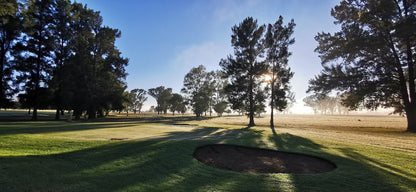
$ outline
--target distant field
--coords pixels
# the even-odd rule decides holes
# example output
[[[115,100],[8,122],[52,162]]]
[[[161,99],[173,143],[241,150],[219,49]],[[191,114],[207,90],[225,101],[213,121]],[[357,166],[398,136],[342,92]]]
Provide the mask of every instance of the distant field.
[[[277,135],[273,135],[268,125],[268,117],[255,119],[257,126],[244,130],[249,119],[239,116],[227,116],[219,118],[198,118],[178,115],[158,116],[152,112],[139,115],[111,114],[109,118],[92,121],[52,121],[54,111],[41,111],[43,120],[36,122],[19,120],[9,121],[3,119],[0,123],[0,191],[416,191],[416,134],[404,132],[406,125],[406,119],[398,116],[324,116],[302,115],[276,115]],[[335,163],[338,168],[332,172],[317,174],[259,174],[255,175],[222,170],[206,166],[193,158],[192,153],[196,147],[203,145],[223,143],[274,149],[309,154],[325,158]],[[0,113],[4,117],[13,117],[21,112],[11,111]]]
[[[406,118],[399,116],[392,116],[382,115],[378,116],[360,115],[362,116],[354,115],[295,115],[297,114],[289,115],[283,115],[279,114],[274,117],[275,126],[288,128],[292,127],[301,128],[318,128],[341,129],[339,128],[357,129],[359,128],[369,130],[376,128],[380,128],[391,129],[391,131],[401,131],[406,129],[407,125]],[[208,123],[218,124],[241,125],[248,125],[248,118],[244,116],[230,117],[225,116],[221,118],[216,118],[205,122]],[[270,115],[262,115],[261,118],[255,118],[256,125],[261,126],[269,126],[270,119]],[[382,129],[377,129],[378,132]]]

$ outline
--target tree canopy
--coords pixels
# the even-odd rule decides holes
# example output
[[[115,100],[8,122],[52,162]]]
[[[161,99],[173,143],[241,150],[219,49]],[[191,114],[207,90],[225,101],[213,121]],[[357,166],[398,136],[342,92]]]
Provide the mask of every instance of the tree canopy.
[[[59,119],[59,112],[65,109],[73,111],[77,119],[86,110],[90,119],[103,115],[103,111],[113,107],[118,108],[122,102],[122,95],[126,87],[124,82],[126,75],[125,68],[128,63],[128,59],[122,57],[120,52],[115,45],[115,41],[121,34],[119,30],[102,25],[103,19],[100,14],[84,5],[66,0],[36,0],[26,1],[6,0],[0,9],[1,25],[1,80],[0,93],[1,105],[11,99],[16,90],[21,91],[29,98],[25,99],[25,106],[33,109],[33,120],[37,120],[37,109],[43,105],[43,95],[45,88],[52,96],[48,107],[57,109],[57,119]]]
[[[148,92],[149,95],[153,97],[154,97],[157,102],[156,110],[160,115],[163,111],[164,114],[167,114],[167,112],[169,105],[169,101],[172,95],[172,88],[165,88],[164,86],[160,86],[158,87],[149,89]]]
[[[382,1],[370,0],[344,0],[332,9],[331,14],[336,20],[336,24],[341,25],[341,30],[333,34],[322,32],[315,37],[319,44],[316,50],[320,56],[323,68],[322,72],[310,81],[309,92],[328,93],[332,91],[339,92],[344,95],[343,103],[352,109],[362,106],[372,110],[381,107],[393,107],[397,113],[404,113],[407,117],[409,131],[416,131],[416,98],[415,75],[416,33],[416,1],[404,0],[386,0]]]
[[[295,40],[291,37],[294,31],[295,24],[293,18],[285,27],[283,24],[283,18],[281,15],[278,20],[273,24],[268,24],[267,30],[264,41],[266,49],[266,64],[268,64],[268,73],[271,77],[269,84],[271,89],[271,95],[270,100],[271,112],[270,125],[274,132],[273,109],[275,108],[280,111],[283,111],[288,105],[288,103],[294,100],[293,94],[290,90],[290,80],[294,74],[288,65],[288,59],[291,54],[288,49],[289,45],[294,44]]]
[[[207,72],[205,67],[202,64],[197,67],[192,68],[185,76],[183,84],[185,84],[181,91],[185,94],[189,104],[192,108],[194,112],[198,117],[208,110],[211,105],[213,101],[213,94],[215,90],[215,84],[214,77],[212,72]]]
[[[237,109],[243,106],[249,117],[249,126],[254,126],[254,116],[259,107],[264,106],[265,96],[264,88],[261,85],[261,81],[260,77],[267,72],[267,66],[264,61],[260,61],[259,59],[264,50],[262,41],[261,41],[265,27],[258,25],[256,20],[251,17],[248,17],[242,21],[239,25],[235,25],[232,29],[231,43],[234,48],[234,56],[230,55],[225,59],[221,60],[220,65],[225,75],[230,81],[226,88],[229,102],[233,105],[233,109]]]

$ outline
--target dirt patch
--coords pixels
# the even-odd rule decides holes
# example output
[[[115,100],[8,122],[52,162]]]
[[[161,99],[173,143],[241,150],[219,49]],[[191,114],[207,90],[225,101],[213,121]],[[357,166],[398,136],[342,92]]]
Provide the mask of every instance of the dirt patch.
[[[129,138],[110,138],[110,140],[127,140]]]
[[[180,125],[193,126],[198,126],[198,124],[194,124],[184,123],[173,123],[173,125]]]
[[[193,155],[199,161],[209,166],[234,171],[252,173],[319,173],[328,172],[333,170],[336,168],[335,164],[325,159],[308,155],[264,149],[230,145],[225,145],[219,144],[217,145],[209,145],[198,147],[195,151]]]

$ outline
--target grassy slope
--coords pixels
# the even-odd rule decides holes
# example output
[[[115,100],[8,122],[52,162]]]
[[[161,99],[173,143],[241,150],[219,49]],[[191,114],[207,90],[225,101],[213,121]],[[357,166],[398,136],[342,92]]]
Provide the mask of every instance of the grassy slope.
[[[199,129],[193,126],[177,125],[172,121],[160,121],[156,124],[143,121],[77,122],[72,123],[60,122],[0,122],[0,191],[416,191],[416,145],[408,145],[404,148],[389,141],[389,147],[383,145],[383,134],[369,132],[359,133],[382,139],[366,145],[355,132],[344,131],[340,135],[338,130],[334,131],[333,139],[327,136],[333,132],[317,128],[313,129],[280,128],[277,135],[272,135],[268,128],[256,127],[251,130],[238,130],[222,129],[224,122],[217,119],[208,121],[192,121],[191,124],[199,124]],[[277,149],[317,155],[329,159],[339,165],[335,171],[321,174],[262,174],[256,175],[244,174],[208,167],[193,159],[192,154],[195,147],[210,143],[228,143]],[[394,138],[416,140],[416,135],[403,133],[390,135]],[[110,141],[109,138],[131,138],[125,141]],[[338,140],[342,136],[354,138],[350,140]],[[239,128],[239,126],[226,125],[226,127]],[[209,139],[200,139],[209,135],[213,136]]]

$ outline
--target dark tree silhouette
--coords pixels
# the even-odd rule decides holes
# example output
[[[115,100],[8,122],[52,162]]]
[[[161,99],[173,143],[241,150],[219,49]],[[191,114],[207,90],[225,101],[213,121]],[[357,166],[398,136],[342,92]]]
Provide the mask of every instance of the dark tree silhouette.
[[[281,15],[278,20],[273,25],[271,24],[268,25],[264,43],[265,43],[267,57],[266,58],[266,63],[269,67],[268,72],[271,77],[270,81],[271,95],[270,100],[271,111],[270,126],[274,134],[275,133],[274,126],[273,111],[275,107],[278,111],[282,111],[288,106],[288,102],[293,101],[293,94],[291,94],[290,89],[289,80],[293,77],[294,73],[290,69],[288,65],[288,58],[291,54],[288,50],[289,45],[293,44],[296,41],[291,37],[294,31],[295,24],[293,20],[286,26],[283,25],[283,18]]]
[[[49,103],[48,108],[57,107],[56,119],[64,109],[73,109],[75,115],[78,119],[84,111],[88,111],[88,116],[91,120],[97,116],[103,116],[103,111],[122,107],[123,99],[122,94],[126,88],[124,80],[126,76],[125,67],[128,63],[128,59],[122,57],[120,52],[115,45],[115,41],[121,34],[119,30],[108,27],[102,25],[102,18],[99,13],[80,3],[73,3],[69,0],[41,0],[25,1],[7,0],[1,2],[0,13],[0,41],[1,45],[0,56],[1,63],[0,70],[1,77],[0,92],[0,108],[15,94],[14,89],[21,88],[25,93],[20,94],[25,107],[33,109],[32,119],[37,120],[37,109],[44,106],[45,92],[54,96],[47,99]]]
[[[346,96],[343,100],[352,110],[361,105],[370,109],[375,109],[379,107],[394,107],[396,113],[406,113],[409,131],[416,132],[416,98],[415,75],[416,33],[416,1],[404,0],[366,1],[360,0],[344,0],[331,11],[331,15],[336,19],[335,23],[341,25],[341,31],[332,34],[321,32],[315,38],[320,45],[315,49],[320,55],[323,69],[321,73],[310,81],[309,92],[326,93],[337,91]]]
[[[231,43],[234,48],[234,57],[230,55],[227,59],[222,59],[220,65],[225,74],[225,76],[229,78],[230,82],[226,88],[228,95],[228,99],[233,106],[233,110],[243,106],[248,113],[249,119],[249,127],[254,126],[254,116],[259,107],[264,106],[263,103],[266,97],[263,89],[261,86],[260,76],[267,72],[267,66],[263,61],[259,61],[259,56],[264,52],[262,41],[263,32],[265,27],[258,25],[256,20],[251,17],[248,17],[241,22],[238,26],[236,24],[232,29],[232,38]]]
[[[65,98],[64,81],[65,76],[64,65],[68,63],[70,57],[73,52],[72,52],[70,44],[75,32],[73,25],[73,20],[75,19],[74,10],[70,0],[56,0],[53,13],[53,22],[52,33],[54,41],[53,45],[53,52],[52,57],[55,68],[53,70],[53,76],[52,80],[49,84],[54,93],[54,98],[56,110],[56,114],[55,119],[60,119],[60,115],[63,114],[63,109],[69,109],[69,106],[64,106],[65,102],[64,103]]]
[[[25,22],[23,31],[24,33],[24,37],[16,46],[17,50],[14,56],[17,63],[17,70],[20,72],[17,78],[17,82],[23,84],[26,93],[32,92],[34,94],[29,94],[33,97],[31,100],[33,109],[32,120],[37,120],[37,109],[39,108],[40,96],[40,89],[45,87],[51,77],[52,65],[51,61],[52,57],[51,53],[53,50],[52,43],[53,45],[52,24],[53,18],[52,14],[53,0],[46,0],[42,1],[36,0],[34,1],[29,1],[27,5],[27,9],[24,13]]]
[[[109,110],[111,107],[119,109],[123,101],[123,93],[126,87],[124,82],[126,75],[125,68],[128,63],[128,59],[122,57],[120,52],[115,45],[115,41],[121,34],[119,30],[102,26],[102,18],[99,13],[87,8],[81,4],[75,3],[71,6],[74,12],[74,19],[72,25],[75,31],[73,38],[69,43],[71,49],[71,53],[67,63],[63,65],[62,72],[65,76],[62,80],[64,94],[69,100],[69,107],[74,110],[74,114],[78,119],[83,111],[87,111],[88,119],[93,119],[97,116],[103,116],[104,110]]]
[[[6,108],[11,104],[11,100],[13,95],[17,91],[10,85],[14,82],[12,77],[14,64],[7,56],[11,53],[14,43],[18,38],[21,32],[22,28],[22,18],[19,10],[21,7],[16,0],[6,0],[1,4],[0,13],[0,63],[0,108]]]

